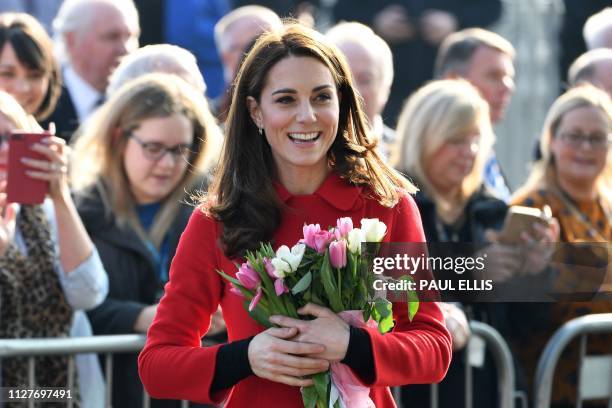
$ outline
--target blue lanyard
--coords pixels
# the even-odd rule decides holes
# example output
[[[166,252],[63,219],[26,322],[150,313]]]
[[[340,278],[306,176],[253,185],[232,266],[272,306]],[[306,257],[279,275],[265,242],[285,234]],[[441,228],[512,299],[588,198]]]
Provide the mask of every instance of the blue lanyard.
[[[166,266],[168,263],[168,251],[166,247],[167,245],[167,236],[163,242],[160,248],[161,252],[157,250],[151,241],[148,240],[144,242],[146,246],[152,256],[155,267],[157,271],[157,275],[161,282],[164,283],[168,281],[168,269]]]

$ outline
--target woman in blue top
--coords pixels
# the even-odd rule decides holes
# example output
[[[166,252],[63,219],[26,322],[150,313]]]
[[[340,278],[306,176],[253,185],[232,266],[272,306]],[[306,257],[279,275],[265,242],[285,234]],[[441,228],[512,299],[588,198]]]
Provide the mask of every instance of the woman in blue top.
[[[152,320],[165,283],[168,278],[168,269],[180,235],[192,210],[184,202],[188,197],[186,191],[192,187],[202,188],[210,145],[220,141],[220,132],[200,92],[175,75],[149,74],[124,84],[91,119],[76,142],[73,158],[72,180],[78,192],[77,206],[84,223],[98,250],[109,276],[109,295],[104,303],[89,313],[95,334],[146,333]],[[116,357],[114,367],[113,406],[118,407],[131,407],[141,405],[142,388],[137,373],[136,354]]]

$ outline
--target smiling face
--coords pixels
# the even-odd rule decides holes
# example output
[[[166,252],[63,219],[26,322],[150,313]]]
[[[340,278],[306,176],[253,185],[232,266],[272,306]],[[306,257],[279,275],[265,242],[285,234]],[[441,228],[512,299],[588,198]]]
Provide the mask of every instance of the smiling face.
[[[7,41],[0,52],[0,90],[4,90],[15,98],[28,114],[32,114],[36,112],[41,105],[47,92],[49,85],[49,76],[42,72],[28,68],[20,62],[11,43]]]
[[[172,148],[181,145],[191,145],[193,141],[193,130],[191,122],[183,115],[176,114],[172,116],[146,119],[131,134],[141,142],[131,137],[128,141],[123,156],[123,165],[130,185],[130,189],[138,204],[146,204],[159,202],[172,193],[183,177],[187,168],[187,162],[181,156],[175,157],[170,152],[165,152],[163,156],[157,160],[152,160],[146,156],[141,143],[158,143],[168,148]]]
[[[278,171],[282,175],[294,174],[325,175],[328,170],[327,153],[335,139],[338,128],[339,112],[339,96],[330,70],[317,59],[309,57],[288,57],[275,64],[268,74],[258,102],[252,97],[246,98],[252,119],[259,128],[263,128],[264,134],[269,145]]]
[[[572,146],[571,135],[594,138],[593,137],[607,138],[612,130],[609,119],[601,109],[590,106],[583,106],[572,110],[564,114],[559,124],[556,132],[551,142],[551,151],[556,163],[557,176],[572,184],[593,184],[605,168],[608,154],[608,148],[596,148],[592,145],[583,141],[577,146]]]

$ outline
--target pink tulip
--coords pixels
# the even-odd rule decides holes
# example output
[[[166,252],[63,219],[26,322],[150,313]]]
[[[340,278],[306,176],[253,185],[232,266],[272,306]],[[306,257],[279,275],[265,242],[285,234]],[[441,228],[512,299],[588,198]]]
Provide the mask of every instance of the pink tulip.
[[[339,218],[337,221],[337,227],[336,232],[337,230],[342,238],[347,238],[349,232],[353,229],[353,225],[352,220],[350,217],[342,217],[344,218]]]
[[[248,262],[242,264],[238,271],[236,275],[236,279],[247,289],[251,290],[256,288],[260,281],[260,278],[257,272],[252,268]]]
[[[276,279],[277,277],[275,274],[275,268],[271,261],[271,260],[266,257],[263,258],[265,269],[269,277],[273,279]]]
[[[316,248],[315,245],[315,235],[321,231],[320,226],[319,224],[311,224],[309,225],[304,225],[303,229],[303,233],[304,237],[301,241],[302,242],[308,246],[314,249]]]
[[[248,309],[250,313],[257,305],[261,298],[262,294],[262,289],[263,288],[259,287],[256,293],[256,294],[251,301]]]
[[[321,231],[315,235],[315,249],[316,249],[318,253],[324,253],[331,240],[333,239],[333,234],[328,231]]]
[[[301,242],[314,249],[319,253],[323,253],[326,249],[329,243],[333,238],[333,234],[326,230],[321,230],[321,229],[319,224],[311,224],[303,226],[304,239],[301,240]]]
[[[346,246],[346,242],[343,240],[339,241],[335,241],[329,245],[330,261],[331,265],[336,268],[342,268],[346,266],[347,261]]]
[[[281,296],[283,293],[288,292],[288,288],[285,285],[283,279],[279,279],[276,279],[274,283],[275,291],[277,296]]]

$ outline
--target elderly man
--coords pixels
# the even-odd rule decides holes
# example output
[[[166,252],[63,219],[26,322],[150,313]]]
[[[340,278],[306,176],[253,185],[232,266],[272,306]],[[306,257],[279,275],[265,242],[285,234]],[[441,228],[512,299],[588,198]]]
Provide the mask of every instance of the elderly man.
[[[393,57],[390,49],[386,42],[368,27],[360,23],[354,22],[337,24],[326,33],[327,37],[343,52],[347,59],[358,90],[363,99],[365,111],[374,135],[378,138],[378,150],[388,160],[394,153],[395,131],[383,123],[382,112],[387,102],[393,80]]]
[[[237,71],[246,47],[263,32],[270,30],[277,29],[282,27],[282,22],[279,16],[271,10],[262,6],[253,5],[236,8],[219,20],[215,27],[215,40],[224,68],[224,77],[226,84],[230,84],[234,77]]]
[[[79,125],[102,103],[110,75],[119,62],[121,57],[138,48],[139,23],[137,11],[132,0],[66,0],[62,5],[53,24],[63,66],[64,87],[57,108],[47,121],[55,122],[59,136],[68,140]]]
[[[231,97],[228,90],[237,72],[246,49],[264,31],[274,30],[282,27],[282,22],[279,16],[273,11],[265,7],[257,5],[238,7],[220,19],[215,26],[215,42],[222,62],[224,79],[227,89],[214,101],[213,106],[219,120],[224,123],[228,111]]]
[[[495,124],[502,120],[509,104],[514,88],[514,62],[515,51],[511,43],[497,34],[483,29],[471,28],[454,33],[447,37],[440,47],[435,66],[437,78],[463,78],[469,81],[479,92],[489,105],[491,122]],[[510,193],[494,153],[485,167],[485,183],[498,197],[507,201],[510,197]]]
[[[612,49],[608,48],[599,48],[587,52],[581,55],[570,67],[568,73],[569,86],[574,87],[586,83],[591,84],[604,90],[612,97]]]

